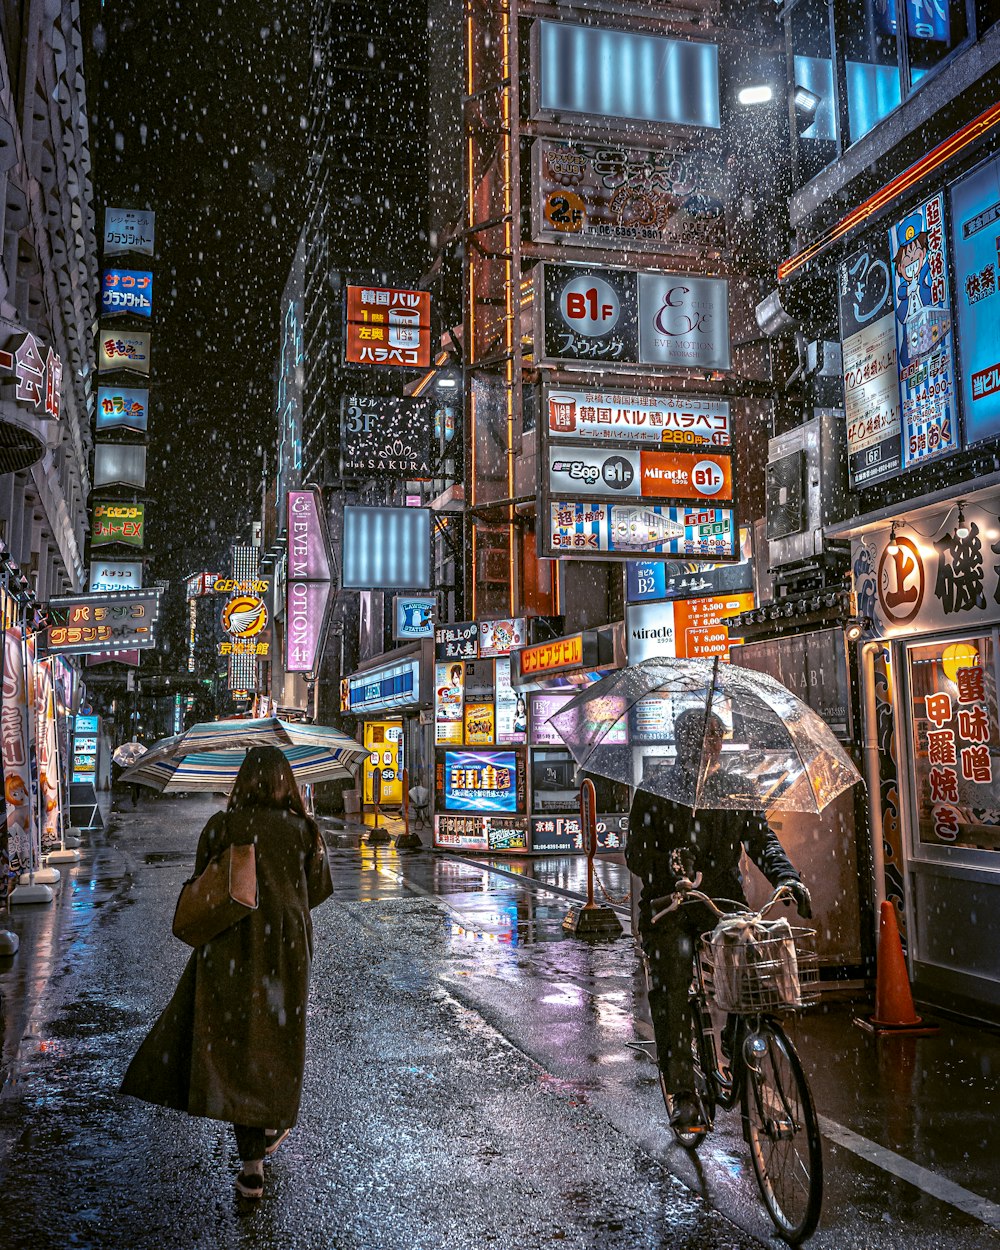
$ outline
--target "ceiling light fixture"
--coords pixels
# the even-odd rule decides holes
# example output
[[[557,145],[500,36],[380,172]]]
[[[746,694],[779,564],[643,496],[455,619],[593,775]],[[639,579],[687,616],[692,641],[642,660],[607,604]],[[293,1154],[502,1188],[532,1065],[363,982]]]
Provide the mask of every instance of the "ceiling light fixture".
[[[959,501],[958,506],[958,524],[955,531],[956,538],[965,539],[969,537],[970,531],[968,524],[966,522],[964,514],[964,501]]]
[[[750,106],[765,104],[771,101],[774,95],[773,88],[768,84],[758,84],[741,88],[737,94],[737,101],[740,105]]]
[[[886,549],[887,553],[891,556],[895,556],[899,551],[899,545],[896,534],[896,522],[894,521],[891,526],[889,540]]]

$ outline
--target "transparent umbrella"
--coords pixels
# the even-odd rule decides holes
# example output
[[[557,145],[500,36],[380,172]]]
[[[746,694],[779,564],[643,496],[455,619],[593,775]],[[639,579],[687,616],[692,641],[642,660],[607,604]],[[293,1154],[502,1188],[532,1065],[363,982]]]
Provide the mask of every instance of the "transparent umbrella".
[[[648,660],[610,674],[576,696],[549,720],[571,752],[580,770],[643,789],[695,809],[717,809],[818,812],[862,778],[824,721],[794,694],[768,675],[716,661],[661,658]],[[711,740],[721,734],[721,751]]]
[[[133,764],[148,751],[143,744],[133,741],[121,745],[115,750],[112,757],[113,761],[124,768]]]

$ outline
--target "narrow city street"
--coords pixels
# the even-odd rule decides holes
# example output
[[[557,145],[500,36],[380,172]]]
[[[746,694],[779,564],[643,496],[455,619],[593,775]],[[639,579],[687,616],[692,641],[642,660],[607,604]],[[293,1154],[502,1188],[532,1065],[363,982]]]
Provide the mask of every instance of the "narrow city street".
[[[639,1044],[649,1037],[629,933],[596,945],[563,936],[561,922],[582,861],[507,861],[501,871],[446,855],[352,846],[350,837],[331,838],[335,896],[318,911],[305,1092],[299,1126],[269,1165],[265,1200],[254,1210],[234,1196],[236,1153],[229,1129],[119,1097],[116,1086],[144,1033],[173,990],[187,951],[170,933],[171,910],[213,800],[144,798],[139,808],[111,812],[107,832],[90,833],[81,864],[65,873],[54,906],[15,909],[10,923],[22,934],[21,952],[0,971],[6,1014],[0,1118],[0,1179],[7,1197],[0,1240],[4,1250],[141,1247],[368,1248],[477,1247],[748,1247],[772,1241],[734,1115],[723,1117],[695,1160],[671,1143],[653,1068]],[[796,1032],[824,1120],[827,1190],[821,1227],[810,1244],[834,1250],[996,1245],[1000,1224],[997,1109],[1000,1042],[995,1035],[947,1023],[938,1038],[877,1043],[849,1025],[849,1005],[840,1003],[804,1022]]]

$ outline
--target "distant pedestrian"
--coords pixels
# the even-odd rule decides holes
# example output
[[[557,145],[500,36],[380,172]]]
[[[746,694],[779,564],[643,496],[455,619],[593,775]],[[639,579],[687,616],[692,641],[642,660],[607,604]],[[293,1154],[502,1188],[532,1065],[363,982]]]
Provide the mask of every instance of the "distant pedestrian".
[[[200,836],[194,873],[201,873],[211,858],[232,843],[255,845],[259,908],[192,954],[173,997],[134,1057],[122,1084],[122,1092],[156,1104],[233,1124],[242,1168],[236,1179],[236,1190],[246,1198],[259,1198],[263,1191],[263,1158],[273,1153],[297,1121],[305,1058],[305,1027],[312,949],[311,909],[329,897],[333,890],[324,842],[314,821],[307,816],[290,765],[277,747],[251,748],[239,771],[226,812],[213,815]]]

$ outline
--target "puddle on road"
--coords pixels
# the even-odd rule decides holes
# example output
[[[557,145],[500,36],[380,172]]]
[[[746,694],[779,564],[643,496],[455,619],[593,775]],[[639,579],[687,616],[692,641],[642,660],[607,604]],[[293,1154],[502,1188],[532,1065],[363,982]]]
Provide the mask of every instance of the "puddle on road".
[[[528,892],[493,888],[489,893],[450,891],[446,893],[448,910],[444,918],[445,934],[457,944],[478,943],[517,948],[537,943],[562,941],[565,935],[561,927],[566,908],[560,903],[544,902]]]

